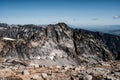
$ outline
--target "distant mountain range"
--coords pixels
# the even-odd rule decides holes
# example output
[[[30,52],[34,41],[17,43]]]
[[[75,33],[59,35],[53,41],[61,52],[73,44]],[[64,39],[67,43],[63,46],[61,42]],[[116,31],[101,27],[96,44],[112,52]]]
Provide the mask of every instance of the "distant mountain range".
[[[70,25],[71,27],[76,28],[80,28],[92,31],[97,32],[110,33],[108,34],[119,35],[120,37],[120,25],[83,25],[85,26],[80,25],[79,27],[77,26]]]

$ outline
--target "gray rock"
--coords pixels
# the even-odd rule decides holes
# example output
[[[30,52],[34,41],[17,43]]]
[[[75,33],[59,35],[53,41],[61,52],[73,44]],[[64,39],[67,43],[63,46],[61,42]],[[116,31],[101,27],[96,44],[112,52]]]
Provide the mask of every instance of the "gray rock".
[[[108,75],[106,79],[107,80],[120,80],[114,77],[115,76],[110,76]]]
[[[30,74],[28,70],[24,70],[22,73],[24,74],[22,75],[30,75]]]
[[[40,80],[44,80],[41,76],[37,75],[32,75],[34,76],[30,79],[32,79],[35,80],[33,79]]]
[[[91,68],[86,70],[88,74],[92,74],[91,73],[96,76],[98,75],[102,75],[106,76],[109,72],[110,74],[110,70],[109,69],[101,68]]]
[[[35,66],[34,64],[35,68],[39,68],[39,64],[35,64]]]
[[[120,76],[120,72],[114,72],[115,77],[116,76]]]
[[[92,80],[93,76],[92,78],[92,75],[85,75],[84,78],[84,80]]]
[[[45,78],[48,76],[47,73],[41,73],[42,77]]]

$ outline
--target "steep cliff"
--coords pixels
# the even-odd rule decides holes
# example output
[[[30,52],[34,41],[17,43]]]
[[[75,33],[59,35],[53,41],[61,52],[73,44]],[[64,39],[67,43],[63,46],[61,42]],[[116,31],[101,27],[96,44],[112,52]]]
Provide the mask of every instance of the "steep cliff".
[[[69,27],[64,23],[60,23],[53,25],[49,25],[45,27],[33,25],[10,25],[1,23],[0,26],[0,55],[1,59],[0,62],[13,62],[13,60],[22,61],[29,61],[29,64],[33,64],[52,65],[74,65],[87,63],[91,64],[95,63],[99,63],[101,61],[105,61],[120,60],[120,37],[108,34],[101,33],[97,32],[93,32],[85,30],[79,29],[73,29]]]

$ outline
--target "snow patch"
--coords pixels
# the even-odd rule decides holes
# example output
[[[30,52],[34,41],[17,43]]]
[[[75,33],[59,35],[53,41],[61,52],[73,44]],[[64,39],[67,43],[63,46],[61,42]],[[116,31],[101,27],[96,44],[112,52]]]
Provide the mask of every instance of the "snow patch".
[[[3,37],[3,41],[4,40],[14,41],[15,39],[10,38],[6,37]]]

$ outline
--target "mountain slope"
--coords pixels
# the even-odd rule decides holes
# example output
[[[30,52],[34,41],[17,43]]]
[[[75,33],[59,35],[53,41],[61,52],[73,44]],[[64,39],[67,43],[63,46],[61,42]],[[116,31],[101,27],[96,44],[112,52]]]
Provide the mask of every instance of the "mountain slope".
[[[27,64],[31,64],[50,65],[74,65],[87,63],[88,64],[98,63],[101,61],[120,60],[120,37],[108,34],[106,34],[79,29],[73,29],[69,27],[64,23],[60,23],[53,25],[49,25],[45,27],[33,25],[9,25],[0,23],[0,50],[1,62],[13,62],[14,60],[21,61],[26,61],[30,62]]]

